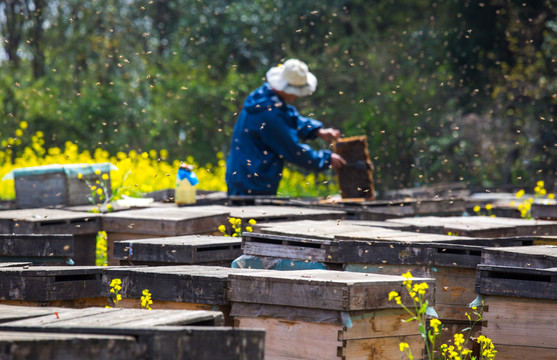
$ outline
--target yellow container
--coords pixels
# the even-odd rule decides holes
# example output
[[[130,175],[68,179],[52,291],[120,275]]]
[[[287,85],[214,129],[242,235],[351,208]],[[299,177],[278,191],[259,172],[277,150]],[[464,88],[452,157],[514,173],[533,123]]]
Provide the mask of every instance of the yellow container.
[[[175,204],[194,204],[196,201],[196,187],[190,184],[190,182],[186,179],[181,180],[177,180],[175,192]]]

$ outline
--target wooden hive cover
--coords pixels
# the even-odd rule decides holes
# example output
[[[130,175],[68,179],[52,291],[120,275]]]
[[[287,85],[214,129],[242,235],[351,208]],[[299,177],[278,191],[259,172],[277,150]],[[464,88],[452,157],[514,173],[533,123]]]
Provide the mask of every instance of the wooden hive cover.
[[[300,221],[280,222],[262,226],[260,230],[262,233],[289,236],[303,238],[307,238],[329,240],[334,240],[336,235],[354,233],[352,232],[370,233],[374,232],[383,233],[389,233],[397,232],[397,230],[386,228],[361,225],[351,221],[323,220],[302,220]]]
[[[431,216],[427,217],[391,219],[385,221],[412,225],[416,231],[448,234],[449,232],[457,235],[477,237],[506,237],[510,236],[541,235],[557,235],[557,221],[534,220],[511,218],[479,216],[441,217]]]
[[[198,359],[263,360],[265,332],[261,330],[247,329],[235,329],[223,326],[223,314],[217,311],[191,310],[154,310],[102,308],[101,307],[80,309],[54,309],[46,314],[0,324],[0,330],[25,334],[31,332],[44,334],[54,332],[62,334],[84,334],[81,336],[115,336],[130,337],[136,345],[121,356],[112,355],[105,357],[103,353],[90,359],[110,359],[114,358],[131,359],[175,360]],[[72,359],[85,357],[71,354],[67,357],[58,357]],[[102,347],[109,347],[114,344],[104,341]],[[33,357],[33,359],[51,359],[47,357]],[[12,311],[17,313],[21,311],[19,307]]]
[[[101,230],[101,222],[100,215],[91,213],[69,211],[56,209],[37,208],[39,209],[27,209],[0,211],[0,233],[7,234],[94,234]]]
[[[23,328],[27,327],[32,328],[42,327],[75,328],[105,328],[109,327],[130,328],[147,328],[155,326],[205,325],[220,326],[224,324],[224,318],[222,313],[217,311],[197,310],[153,310],[110,308],[92,307],[81,309],[57,309],[47,314],[13,321],[3,325],[6,328]],[[15,307],[12,311],[16,312],[21,311],[21,307]]]
[[[233,206],[221,206],[213,205],[215,206],[199,207],[202,212],[206,208],[211,211],[221,210],[230,212],[230,217],[241,219],[244,224],[251,219],[264,223],[271,222],[305,220],[310,220],[343,219],[346,214],[344,211],[335,209],[318,209],[307,207],[268,205],[255,205]]]
[[[337,172],[339,181],[340,191],[343,198],[358,198],[375,199],[375,194],[373,176],[373,166],[370,159],[367,140],[367,136],[356,136],[338,140],[334,145],[334,152],[340,155],[346,160],[347,164],[338,169]]]
[[[0,268],[0,300],[45,301],[68,300],[90,298],[101,296],[102,276],[103,267],[85,266],[62,267],[56,266],[24,266],[22,267],[4,267]]]
[[[213,210],[200,208],[191,206],[193,207],[167,207],[149,208],[124,211],[106,214],[103,217],[103,230],[110,233],[120,233],[143,234],[162,236],[174,236],[209,233],[217,231],[218,226],[225,223],[229,216],[229,212],[224,209]]]
[[[157,264],[197,264],[227,261],[231,262],[238,257],[242,255],[241,243],[241,239],[237,237],[214,236],[202,235],[189,235],[185,236],[168,237],[114,242],[114,255],[116,259]]]
[[[482,255],[482,265],[487,265],[510,266],[536,269],[557,268],[557,245],[539,245],[537,246],[522,246],[498,248],[486,248]]]
[[[402,288],[403,276],[398,276],[317,270],[275,271],[270,270],[264,271],[259,270],[255,272],[241,273],[234,273],[229,275],[229,282],[228,297],[231,302],[240,302],[264,304],[343,311],[352,311],[397,308],[396,302],[388,301],[388,294],[392,291],[398,291],[403,297],[402,302],[410,301]],[[432,290],[434,286],[433,279],[423,279],[415,278],[414,282],[427,282]]]

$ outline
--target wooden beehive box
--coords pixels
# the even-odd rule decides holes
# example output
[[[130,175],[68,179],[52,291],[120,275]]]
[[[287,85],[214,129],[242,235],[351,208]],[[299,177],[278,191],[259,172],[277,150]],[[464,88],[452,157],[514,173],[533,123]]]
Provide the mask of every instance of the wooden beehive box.
[[[230,274],[228,295],[232,305],[231,313],[238,327],[261,328],[266,330],[266,359],[368,359],[372,356],[382,359],[400,359],[399,342],[403,341],[409,344],[415,354],[422,354],[423,340],[419,334],[416,324],[402,322],[407,316],[396,303],[388,301],[389,291],[397,291],[403,295],[402,301],[407,304],[409,300],[402,288],[403,277],[393,276],[317,270],[285,271],[260,270],[255,272]],[[415,279],[429,283],[431,293],[435,292],[433,280],[429,279]]]
[[[153,238],[158,237],[169,237],[198,234],[217,234],[219,225],[228,223],[229,213],[226,209],[218,207],[156,207],[110,213],[103,216],[102,228],[107,234],[107,249],[108,265],[117,265],[119,261],[114,258],[114,242],[118,241]]]
[[[141,359],[142,352],[137,350],[136,342],[133,336],[103,335],[39,332],[0,331],[0,359],[27,359],[40,360],[63,359],[83,359],[87,360],[100,359],[112,359],[116,358],[127,360]]]
[[[340,155],[345,159],[347,163],[337,170],[340,191],[343,198],[356,198],[375,199],[375,193],[373,175],[373,166],[370,159],[367,140],[367,136],[356,136],[338,140],[334,145],[334,152]]]
[[[108,303],[106,298],[101,298],[102,278],[103,267],[83,266],[25,266],[0,267],[0,302],[4,304],[38,306],[52,306],[71,307],[104,306]]]
[[[557,235],[557,221],[534,220],[511,218],[480,216],[439,217],[433,216],[419,217],[395,219],[390,219],[385,221],[401,224],[410,225],[414,228],[414,231],[457,235],[473,237],[500,237]]]
[[[60,164],[14,169],[11,174],[14,180],[16,199],[16,207],[21,208],[32,208],[65,205],[69,206],[91,204],[90,197],[95,201],[99,200],[98,196],[93,196],[90,184],[98,187],[102,180],[107,191],[106,196],[111,197],[110,170],[117,170],[111,163],[102,163],[100,164]],[[78,179],[78,174],[83,175]],[[108,178],[104,181],[103,176]]]
[[[83,350],[81,354],[70,351],[68,355],[59,359],[89,359],[89,349],[93,352],[91,359],[108,359],[112,358],[161,360],[170,359],[222,359],[243,360],[247,359],[262,360],[264,352],[264,332],[260,330],[236,329],[223,326],[223,314],[215,311],[159,310],[88,308],[84,309],[51,309],[50,313],[39,315],[23,317],[19,320],[0,324],[0,331],[8,331],[12,334],[33,334],[29,339],[46,338],[52,334],[56,334],[61,338],[75,336],[79,339],[86,339],[75,343],[86,347],[98,338],[105,339],[103,346],[111,349],[98,349],[95,345]],[[3,307],[0,309],[17,313],[22,311],[28,313],[24,308],[16,307],[9,309]],[[125,347],[112,340],[121,338],[126,340]],[[43,358],[39,352],[37,359],[50,359],[48,351]],[[47,343],[43,349],[51,349],[52,341]]]
[[[114,242],[114,258],[122,265],[147,265],[151,266],[162,265],[213,265],[230,266],[233,260],[237,258],[243,254],[241,247],[242,241],[239,237],[233,237],[202,235],[189,235],[183,236],[134,240]]]
[[[539,246],[521,248],[504,249],[498,254],[493,251],[486,252],[484,259],[490,263],[500,263],[504,265],[494,265],[482,264],[478,265],[477,292],[483,296],[488,308],[484,313],[484,318],[488,325],[482,332],[493,341],[498,352],[497,357],[510,360],[529,359],[554,359],[557,352],[557,344],[555,336],[557,329],[557,255],[556,246]]]
[[[103,282],[103,294],[108,297],[110,293],[110,282],[116,278],[121,279],[122,283],[121,295],[125,299],[120,303],[122,307],[136,307],[144,289],[148,289],[151,293],[154,303],[153,308],[166,309],[203,309],[207,310],[216,309],[224,313],[226,322],[230,323],[228,316],[230,306],[227,296],[227,281],[229,274],[250,271],[246,269],[237,269],[215,266],[182,265],[184,266],[131,267],[125,266],[108,268],[104,271]]]
[[[74,240],[73,235],[49,235],[35,234],[23,235],[19,234],[7,235],[0,234],[0,262],[15,262],[20,261],[33,263],[35,265],[68,265],[74,254]]]
[[[372,234],[360,233],[351,233],[335,236],[338,243],[338,261],[342,263],[345,270],[349,271],[370,272],[388,274],[400,274],[410,270],[414,275],[435,278],[437,289],[435,296],[436,310],[440,318],[447,321],[466,320],[465,312],[470,312],[469,304],[473,302],[478,295],[476,291],[476,267],[481,262],[482,254],[492,248],[503,249],[507,247],[527,245],[531,246],[548,239],[541,237],[481,238],[473,238],[435,234],[401,232],[397,235],[383,236],[379,239]]]
[[[95,265],[95,250],[97,233],[101,230],[101,220],[98,214],[68,211],[57,209],[22,209],[14,210],[0,211],[0,234],[49,234],[53,235],[66,234],[73,235],[73,253],[72,260],[77,265]]]

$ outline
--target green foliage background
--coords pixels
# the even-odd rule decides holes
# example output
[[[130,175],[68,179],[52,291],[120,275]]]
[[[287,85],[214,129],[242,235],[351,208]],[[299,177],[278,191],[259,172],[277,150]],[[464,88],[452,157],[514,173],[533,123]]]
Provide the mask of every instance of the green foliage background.
[[[367,134],[375,167],[376,187],[381,190],[447,181],[461,181],[485,187],[509,184],[524,187],[533,186],[537,180],[555,182],[557,125],[557,5],[551,0],[516,1],[486,0],[311,1],[139,0],[0,0],[1,47],[0,56],[0,139],[3,147],[11,146],[14,155],[32,140],[23,138],[18,146],[8,143],[20,121],[28,121],[30,131],[44,131],[47,148],[72,140],[85,149],[102,148],[112,153],[132,150],[167,149],[171,159],[192,156],[200,163],[216,163],[219,150],[227,154],[232,128],[246,95],[260,85],[267,69],[293,56],[306,61],[319,80],[317,93],[297,103],[299,110],[343,131],[344,136]]]

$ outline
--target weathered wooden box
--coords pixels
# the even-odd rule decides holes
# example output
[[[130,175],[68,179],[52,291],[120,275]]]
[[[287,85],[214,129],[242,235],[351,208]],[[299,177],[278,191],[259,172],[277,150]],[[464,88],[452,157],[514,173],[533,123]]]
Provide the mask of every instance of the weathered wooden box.
[[[263,360],[265,333],[260,330],[223,328],[223,314],[215,311],[160,310],[90,308],[82,309],[51,309],[50,313],[23,317],[18,320],[0,324],[0,331],[9,331],[14,337],[18,334],[34,334],[30,339],[38,337],[46,338],[56,335],[62,338],[74,336],[84,340],[75,343],[86,347],[100,338],[106,340],[103,344],[107,349],[98,349],[95,345],[83,350],[81,355],[74,349],[69,349],[68,356],[56,357],[56,359],[107,359],[116,358],[119,354],[124,359],[151,359],[155,360],[176,359],[204,359]],[[43,347],[45,354],[37,353],[36,359],[50,359],[47,351],[53,346],[52,341],[47,341]],[[10,309],[1,306],[0,310],[13,312],[28,312],[25,308],[14,307]],[[98,356],[87,357],[89,350],[99,351]],[[118,344],[115,340],[125,340]],[[39,348],[44,344],[36,344]]]
[[[33,263],[35,265],[66,265],[71,264],[74,253],[74,240],[73,235],[68,234],[64,235],[48,235],[34,234],[24,235],[20,234],[6,235],[0,234],[0,262],[16,262],[20,261]]]
[[[71,258],[76,265],[95,265],[95,250],[97,233],[101,230],[101,220],[98,214],[52,209],[38,208],[36,209],[27,209],[0,211],[0,234],[44,234],[57,235],[66,234],[73,235],[73,250],[74,254]]]
[[[101,298],[102,278],[103,267],[81,266],[27,266],[0,267],[0,302],[5,304],[37,306],[83,307],[90,306],[104,306],[108,304],[106,298]]]
[[[117,265],[119,261],[114,258],[114,242],[119,241],[152,238],[157,237],[170,237],[188,235],[217,234],[219,225],[228,223],[229,211],[220,207],[199,207],[195,206],[189,207],[174,207],[156,207],[110,213],[103,215],[102,228],[107,234],[107,247],[108,265]]]
[[[485,264],[478,265],[477,292],[483,296],[488,308],[483,314],[488,325],[483,331],[486,336],[492,339],[498,352],[497,357],[510,360],[527,359],[554,359],[557,352],[557,343],[555,335],[557,331],[557,262],[557,246],[532,246],[501,249],[490,249],[484,253],[483,260]]]
[[[230,266],[233,260],[242,255],[241,243],[241,239],[237,237],[233,237],[202,235],[189,235],[183,236],[122,241],[114,242],[114,258],[122,265],[147,265],[151,266],[164,265],[213,265]]]
[[[144,289],[148,289],[151,293],[154,303],[153,308],[166,309],[217,309],[223,312],[227,324],[231,323],[228,317],[230,305],[227,296],[227,282],[229,274],[245,272],[250,270],[211,266],[184,265],[178,266],[136,267],[130,266],[112,267],[105,270],[103,278],[103,294],[108,297],[110,293],[110,282],[116,278],[122,281],[122,289],[120,293],[124,299],[120,304],[124,307],[136,307]]]
[[[408,315],[396,303],[388,301],[389,291],[397,291],[403,295],[402,302],[408,305],[410,301],[402,288],[403,277],[382,275],[316,270],[294,271],[283,271],[261,270],[254,272],[230,274],[228,295],[232,305],[231,313],[238,327],[261,328],[266,330],[266,359],[367,359],[371,357],[383,359],[401,359],[398,344],[402,341],[409,343],[414,354],[421,358],[423,340],[415,324],[402,322]],[[434,284],[432,279],[415,279],[429,283],[430,291],[434,292]]]
[[[84,360],[117,359],[129,360],[144,359],[136,348],[136,342],[133,336],[103,335],[61,333],[54,333],[11,331],[0,331],[0,358],[4,359],[67,360],[80,359]]]
[[[16,169],[10,174],[14,181],[16,196],[16,207],[21,208],[31,208],[64,205],[83,205],[92,203],[89,197],[98,200],[98,196],[94,195],[90,185],[100,187],[101,181],[106,192],[105,196],[111,197],[110,170],[116,170],[113,164],[107,163],[100,164],[58,164]]]

